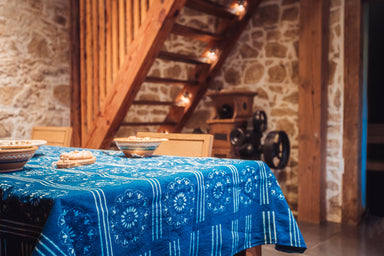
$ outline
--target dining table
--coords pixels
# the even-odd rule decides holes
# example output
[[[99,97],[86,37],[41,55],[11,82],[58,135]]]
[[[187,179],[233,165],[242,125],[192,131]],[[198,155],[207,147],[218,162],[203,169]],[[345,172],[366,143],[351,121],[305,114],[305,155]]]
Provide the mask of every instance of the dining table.
[[[43,145],[34,154],[21,171],[0,173],[0,255],[80,255],[179,256],[183,255],[196,256],[229,256],[259,245],[274,244],[276,250],[301,253],[307,248],[296,220],[286,201],[281,189],[273,173],[263,161],[204,157],[200,158],[158,155],[143,157],[128,158],[121,151],[84,149]],[[96,161],[92,164],[66,168],[56,168],[60,155],[73,150],[88,150],[96,157]]]

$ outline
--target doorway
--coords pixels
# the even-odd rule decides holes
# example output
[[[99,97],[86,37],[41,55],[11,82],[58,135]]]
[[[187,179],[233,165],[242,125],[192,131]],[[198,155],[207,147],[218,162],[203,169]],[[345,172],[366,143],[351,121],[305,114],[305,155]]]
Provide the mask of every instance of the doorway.
[[[367,21],[364,27],[366,38],[366,43],[365,47],[367,47],[365,56],[366,66],[366,77],[363,79],[366,81],[367,121],[367,143],[366,188],[366,207],[367,213],[375,216],[384,217],[384,206],[382,199],[384,192],[384,96],[384,63],[383,65],[384,55],[384,1],[368,1],[365,6],[366,10],[364,14],[368,16],[363,18]]]

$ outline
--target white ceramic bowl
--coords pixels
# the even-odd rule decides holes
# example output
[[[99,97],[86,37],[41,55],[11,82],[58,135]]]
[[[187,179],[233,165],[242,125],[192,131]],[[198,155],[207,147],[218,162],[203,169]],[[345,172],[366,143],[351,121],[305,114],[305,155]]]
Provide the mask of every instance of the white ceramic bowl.
[[[14,149],[1,149],[0,152],[0,172],[8,172],[17,171],[23,169],[24,165],[31,159],[35,152],[38,148],[39,147],[35,146],[31,147]]]
[[[142,138],[134,136],[130,136],[132,137],[122,138],[115,138],[114,141],[118,148],[128,157],[146,157],[151,156],[160,144],[163,140],[164,141],[168,139],[154,138],[150,138],[148,137]]]

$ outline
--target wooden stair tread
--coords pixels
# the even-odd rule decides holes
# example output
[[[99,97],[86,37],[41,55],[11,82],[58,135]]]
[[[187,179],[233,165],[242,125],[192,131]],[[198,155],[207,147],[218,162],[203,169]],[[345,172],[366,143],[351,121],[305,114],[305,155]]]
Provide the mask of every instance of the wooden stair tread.
[[[219,41],[223,39],[223,36],[204,31],[186,26],[179,24],[175,23],[172,29],[171,33],[187,37],[201,41],[206,42]]]
[[[137,105],[165,105],[169,106],[174,105],[174,102],[172,101],[161,101],[145,100],[136,100],[132,102],[134,103],[132,104]]]
[[[174,122],[123,122],[122,121],[121,126],[148,126],[152,125],[153,126],[166,125],[170,126],[174,126],[177,124]]]
[[[204,0],[190,0],[186,2],[186,6],[189,8],[212,15],[222,18],[231,19],[237,18],[238,16],[232,12],[230,8],[226,8],[225,6],[212,2]]]
[[[380,160],[372,160],[368,159],[367,162],[367,166],[366,166],[368,171],[384,171],[384,160],[378,161]]]
[[[374,144],[384,144],[384,124],[368,124],[368,130],[367,143]]]
[[[200,65],[201,64],[208,64],[207,60],[203,59],[205,58],[191,56],[175,53],[161,51],[158,56],[158,58],[165,60],[169,60],[173,61],[182,62],[190,64]]]
[[[175,85],[190,85],[194,86],[199,84],[198,83],[197,81],[189,80],[184,80],[169,78],[165,78],[157,77],[147,76],[145,80],[145,82],[154,83],[168,84]]]

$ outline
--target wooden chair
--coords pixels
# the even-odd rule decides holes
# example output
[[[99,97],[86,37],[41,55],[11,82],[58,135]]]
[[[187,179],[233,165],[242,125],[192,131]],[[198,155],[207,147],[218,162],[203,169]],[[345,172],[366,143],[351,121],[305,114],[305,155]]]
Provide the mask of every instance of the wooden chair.
[[[56,146],[62,146],[67,147],[71,146],[72,128],[70,127],[33,127],[31,138],[31,139],[40,140],[45,140],[47,141],[47,145]]]
[[[213,135],[207,134],[167,133],[139,132],[137,134],[138,137],[165,138],[169,140],[162,142],[158,148],[154,152],[154,154],[167,155],[179,156],[196,157],[207,157],[211,156],[213,141]]]

